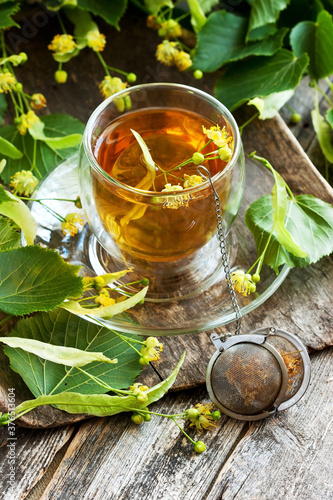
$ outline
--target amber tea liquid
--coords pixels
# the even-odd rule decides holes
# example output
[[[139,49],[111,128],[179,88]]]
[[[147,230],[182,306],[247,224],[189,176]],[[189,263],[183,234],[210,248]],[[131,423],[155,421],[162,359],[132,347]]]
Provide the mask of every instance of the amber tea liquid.
[[[102,132],[95,143],[94,154],[99,164],[108,175],[123,185],[124,189],[104,179],[97,173],[93,171],[93,189],[96,206],[105,230],[112,236],[118,246],[123,252],[147,261],[163,262],[172,261],[186,257],[204,246],[216,232],[216,223],[214,203],[211,188],[178,191],[174,193],[174,197],[164,197],[160,194],[166,183],[183,186],[184,175],[197,175],[197,166],[191,163],[177,169],[173,167],[192,157],[193,153],[200,150],[208,141],[202,130],[203,124],[207,129],[215,124],[197,114],[180,109],[164,108],[150,108],[128,113],[111,122]],[[148,192],[138,191],[134,192],[126,187],[135,188],[147,173],[141,149],[130,129],[139,132],[146,143],[155,163],[164,170],[166,174],[157,169],[154,184]],[[232,173],[225,176],[217,186],[223,208],[226,203],[229,195]],[[207,161],[203,163],[213,177],[225,168],[226,163],[218,159]],[[212,143],[202,150],[203,154],[216,150],[216,146]],[[231,135],[230,127],[225,123],[227,129]]]

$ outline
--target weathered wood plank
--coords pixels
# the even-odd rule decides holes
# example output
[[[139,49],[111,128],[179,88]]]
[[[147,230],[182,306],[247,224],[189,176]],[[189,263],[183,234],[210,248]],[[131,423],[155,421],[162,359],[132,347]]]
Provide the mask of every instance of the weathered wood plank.
[[[187,432],[197,440],[204,440],[208,449],[203,455],[196,455],[193,451],[193,446],[181,433],[172,421],[158,417],[153,417],[152,421],[137,428],[131,421],[128,414],[105,419],[89,421],[82,425],[70,445],[55,475],[41,498],[50,500],[79,498],[83,500],[129,499],[133,500],[154,499],[172,500],[180,498],[185,499],[204,498],[217,472],[237,441],[243,428],[247,424],[223,417],[216,428],[200,436],[191,429]],[[203,390],[170,395],[152,407],[155,411],[169,413],[179,413],[206,397]]]
[[[15,426],[14,436],[9,435],[9,429],[1,427],[0,438],[0,486],[1,498],[12,500],[19,500],[23,499],[41,478],[51,463],[57,452],[62,449],[70,438],[74,430],[74,426],[67,426],[60,429],[52,430],[44,430],[34,431]],[[15,473],[11,484],[10,467],[14,467]]]
[[[332,458],[333,440],[332,425],[333,403],[333,384],[331,366],[333,355],[333,348],[312,356],[312,379],[308,391],[298,404],[273,419],[253,424],[236,448],[227,462],[223,465],[207,500],[221,499],[226,500],[304,500],[328,500],[333,498],[333,471]]]

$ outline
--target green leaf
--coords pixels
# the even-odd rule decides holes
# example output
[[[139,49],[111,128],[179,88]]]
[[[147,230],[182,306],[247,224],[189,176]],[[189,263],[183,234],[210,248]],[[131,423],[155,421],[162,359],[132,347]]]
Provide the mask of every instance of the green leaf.
[[[0,94],[0,125],[2,124],[3,118],[3,117],[8,106],[7,101],[4,94]]]
[[[2,186],[0,186],[0,214],[4,215],[9,218],[13,220],[22,230],[25,236],[28,245],[33,245],[36,234],[36,224],[34,218],[33,218],[29,209],[26,204],[11,193],[4,190]]]
[[[126,412],[140,409],[145,410],[148,405],[160,399],[172,385],[177,376],[184,359],[184,352],[178,364],[169,377],[164,381],[147,391],[148,398],[148,402],[142,403],[138,403],[136,396],[111,396],[104,394],[99,395],[93,394],[86,395],[70,392],[63,392],[55,395],[41,396],[34,400],[26,401],[17,406],[15,411],[17,416],[27,412],[39,406],[50,404],[55,405],[60,409],[72,414],[78,414],[83,413],[101,417],[114,415],[122,412]]]
[[[83,316],[90,316],[94,318],[109,318],[116,315],[121,313],[133,307],[137,304],[143,300],[148,290],[148,286],[141,290],[141,291],[129,298],[121,302],[112,305],[101,307],[91,308],[87,309],[83,307],[77,302],[73,300],[69,300],[60,304],[60,307],[76,315]]]
[[[6,139],[13,144],[20,150],[25,151],[24,156],[19,160],[14,160],[7,157],[7,164],[5,169],[1,175],[3,180],[6,184],[10,184],[10,177],[20,170],[30,170],[33,156],[34,140],[28,132],[25,136],[21,136],[14,125],[0,128],[0,136]],[[78,146],[59,149],[50,143],[49,145],[42,141],[37,141],[37,147],[36,162],[39,171],[43,177],[49,173],[59,164],[71,156],[78,150]],[[48,138],[59,137],[63,138],[72,134],[81,134],[84,130],[84,126],[82,122],[68,115],[62,114],[52,114],[40,118],[45,125],[44,132]],[[37,171],[33,173],[37,176]]]
[[[331,127],[332,129],[333,127],[333,108],[332,108],[328,110],[326,114],[326,119],[329,124]]]
[[[119,22],[121,18],[125,12],[127,7],[127,0],[78,0],[77,4],[79,8],[90,11],[90,12],[103,18],[107,22],[111,25],[119,29]]]
[[[0,271],[0,309],[10,314],[19,315],[28,314],[35,311],[45,311],[53,309],[69,297],[77,297],[82,295],[82,279],[76,275],[81,267],[68,264],[54,251],[45,249],[38,246],[28,246],[22,248],[1,252]]]
[[[290,0],[253,0],[250,16],[248,32],[251,33],[251,31],[263,26],[275,23],[279,16],[280,12],[286,8]]]
[[[20,247],[20,235],[16,229],[12,225],[10,220],[0,216],[0,243],[1,251],[8,250],[14,248]]]
[[[254,105],[258,109],[259,113],[259,119],[263,120],[273,118],[278,112],[281,107],[291,98],[294,93],[294,90],[288,90],[278,93],[274,93],[262,98],[257,97],[251,100],[246,104],[250,105]]]
[[[18,159],[22,158],[23,154],[19,149],[18,149],[11,143],[2,137],[0,137],[0,155],[3,155],[13,159]]]
[[[325,157],[329,163],[333,163],[333,146],[331,140],[331,129],[330,125],[326,122],[325,118],[320,114],[319,108],[317,104],[314,110],[311,111],[311,114],[313,126],[318,138],[319,143],[322,151]]]
[[[227,62],[239,60],[251,55],[272,55],[280,49],[287,30],[283,29],[279,30],[276,34],[262,41],[257,42],[245,43],[245,38],[248,22],[246,18],[221,10],[210,15],[207,22],[198,35],[198,43],[193,63],[198,68],[206,72],[214,71]]]
[[[306,258],[297,258],[280,245],[274,232],[265,255],[264,262],[271,267],[278,273],[278,269],[282,264],[286,264],[291,267],[301,267],[316,262],[322,257],[329,254],[333,251],[333,208],[328,204],[319,199],[309,195],[299,195],[294,198],[294,201],[289,201],[285,224],[293,239],[300,247],[305,248],[308,254]],[[245,214],[245,220],[247,225],[254,237],[259,255],[263,251],[270,235],[273,223],[273,212],[272,199],[270,195],[266,195],[252,203]]]
[[[8,1],[6,2],[0,2],[1,3],[0,8],[0,30],[5,29],[10,27],[13,26],[20,28],[20,27],[12,18],[12,16],[20,10],[20,5],[18,2]]]
[[[118,360],[112,360],[104,355],[102,352],[87,352],[76,348],[59,346],[32,339],[26,339],[18,337],[0,337],[0,342],[1,342],[15,349],[19,348],[28,353],[32,353],[45,360],[51,361],[57,364],[74,367],[81,367],[96,361],[110,363],[116,363]]]
[[[191,21],[193,28],[196,33],[200,32],[200,31],[206,23],[207,19],[200,4],[200,0],[187,0],[191,15]]]
[[[66,9],[65,14],[75,26],[74,31],[75,36],[78,49],[81,50],[87,45],[87,36],[88,32],[93,31],[99,32],[99,29],[97,25],[92,19],[90,14],[86,11],[78,9]]]
[[[162,7],[166,7],[173,8],[174,6],[172,0],[144,0],[144,3],[151,14],[156,15],[157,15],[160,10]]]
[[[39,313],[30,318],[21,320],[16,326],[9,339],[13,336],[24,339],[45,342],[57,346],[79,349],[89,355],[94,355],[99,352],[111,359],[117,358],[119,363],[115,364],[94,361],[86,370],[91,375],[103,383],[116,389],[127,388],[141,371],[138,354],[130,345],[141,347],[136,341],[143,341],[140,337],[133,335],[126,335],[130,338],[128,344],[115,333],[105,328],[87,321],[61,309],[57,309],[48,313]],[[40,358],[39,356],[9,347],[5,347],[5,351],[10,360],[11,368],[21,376],[35,397],[47,394],[54,394],[66,391],[70,391],[85,394],[101,394],[109,390],[90,378],[75,367],[70,368]]]
[[[45,135],[44,130],[46,124],[41,121],[39,121],[29,128],[29,132],[32,137],[37,140],[44,141],[50,148],[59,150],[64,149],[71,148],[75,147],[80,144],[82,138],[82,134],[72,134],[65,136],[59,137],[49,137]]]
[[[215,96],[227,107],[231,110],[233,110],[248,100],[256,96],[263,97],[273,93],[293,89],[297,86],[304,70],[308,62],[308,57],[304,54],[298,59],[294,57],[293,53],[284,49],[282,49],[271,57],[257,57],[235,63],[230,64],[226,73],[217,82],[215,89]]]
[[[256,28],[249,33],[247,35],[246,41],[247,43],[253,41],[263,40],[268,37],[276,33],[277,29],[276,25],[274,24],[268,24],[257,28]]]
[[[218,5],[219,4],[219,0],[200,0],[200,6],[204,14],[206,14],[210,12],[214,6]]]
[[[333,26],[332,17],[327,11],[321,11],[318,15],[316,22],[310,21],[304,21],[296,25],[292,30],[290,36],[290,40],[293,51],[298,57],[304,54],[308,54],[309,58],[309,70],[310,76],[316,80],[329,76],[333,71]]]

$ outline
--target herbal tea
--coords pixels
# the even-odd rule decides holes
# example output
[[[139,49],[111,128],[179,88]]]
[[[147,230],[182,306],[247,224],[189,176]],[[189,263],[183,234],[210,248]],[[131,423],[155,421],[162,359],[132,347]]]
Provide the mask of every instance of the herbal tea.
[[[213,128],[215,124],[195,113],[173,108],[149,108],[147,109],[128,113],[109,124],[98,137],[94,149],[94,154],[99,164],[107,174],[123,186],[111,183],[97,173],[93,172],[93,189],[96,206],[105,229],[114,239],[118,247],[123,251],[147,261],[163,262],[176,260],[184,257],[203,247],[216,232],[216,220],[213,195],[210,186],[201,186],[203,180],[197,173],[197,164],[204,165],[213,177],[224,169],[232,154],[232,146],[233,138],[229,126],[225,122],[225,129]],[[216,183],[223,208],[228,200],[232,172]],[[139,133],[149,149],[155,171],[149,173],[143,151],[134,133]],[[224,143],[229,152],[228,159],[222,149]],[[217,142],[216,137],[223,135],[223,145]]]

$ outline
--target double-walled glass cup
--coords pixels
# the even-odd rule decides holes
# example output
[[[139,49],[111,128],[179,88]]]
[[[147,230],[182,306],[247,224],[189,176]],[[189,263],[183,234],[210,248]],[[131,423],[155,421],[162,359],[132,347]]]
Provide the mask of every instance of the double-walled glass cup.
[[[108,164],[107,172],[99,162],[97,152],[103,132],[107,127],[110,132],[105,140],[109,141],[114,151],[121,147],[122,141],[137,141],[130,129],[134,129],[144,137],[147,132],[146,126],[140,117],[149,110],[154,114],[149,126],[170,134],[175,134],[175,141],[178,130],[191,130],[191,122],[186,117],[168,130],[163,122],[163,117],[175,111],[191,115],[198,123],[216,125],[226,128],[233,140],[233,156],[224,168],[212,177],[214,186],[220,197],[225,231],[227,235],[238,212],[244,188],[244,156],[238,128],[233,116],[221,103],[211,96],[197,89],[177,84],[157,83],[136,86],[123,90],[103,102],[90,117],[84,135],[80,153],[80,183],[82,204],[94,236],[89,245],[90,258],[96,273],[114,272],[127,268],[134,271],[124,278],[124,283],[145,277],[149,279],[148,299],[160,301],[196,295],[211,286],[223,272],[216,233],[216,217],[214,197],[210,184],[207,180],[192,187],[177,191],[154,191],[154,186],[143,185],[139,188],[125,183],[112,175],[113,165]],[[128,118],[129,129],[119,135],[118,122]],[[136,164],[140,161],[140,154],[133,164],[133,169],[144,168],[141,154],[141,166]],[[233,244],[230,238],[229,244],[231,253]],[[127,292],[137,291],[129,286]],[[150,153],[155,161],[154,150]],[[202,132],[203,141],[208,141]]]

